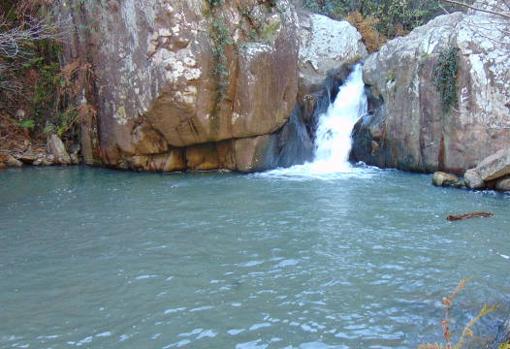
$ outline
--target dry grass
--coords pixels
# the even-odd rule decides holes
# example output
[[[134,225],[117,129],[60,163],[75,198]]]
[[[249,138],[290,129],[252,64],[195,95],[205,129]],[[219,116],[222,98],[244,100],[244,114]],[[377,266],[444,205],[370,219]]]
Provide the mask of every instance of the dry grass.
[[[467,282],[467,279],[460,281],[454,291],[447,296],[443,298],[442,302],[445,314],[444,318],[441,322],[442,331],[443,331],[444,344],[434,343],[436,344],[423,344],[418,347],[418,349],[460,349],[464,348],[469,339],[474,336],[473,328],[482,318],[495,311],[497,307],[489,305],[484,305],[478,314],[469,321],[465,326],[458,340],[455,344],[452,342],[453,334],[450,329],[450,313],[456,298],[465,287]]]
[[[382,45],[387,41],[387,38],[382,34],[377,31],[376,26],[379,22],[378,18],[372,17],[364,17],[360,12],[356,11],[351,13],[346,17],[347,21],[351,23],[360,33],[368,51],[371,53],[379,50]]]

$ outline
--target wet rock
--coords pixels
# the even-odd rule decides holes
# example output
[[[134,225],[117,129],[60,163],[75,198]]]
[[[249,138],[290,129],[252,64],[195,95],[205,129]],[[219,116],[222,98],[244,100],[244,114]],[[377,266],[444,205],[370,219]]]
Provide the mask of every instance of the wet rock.
[[[505,192],[510,191],[510,177],[503,179],[498,181],[496,184],[495,189],[499,191],[503,191]]]
[[[499,179],[504,177],[510,175],[510,149],[504,149],[484,159],[480,162],[476,168],[476,171],[484,182],[487,182]]]
[[[24,153],[18,156],[16,158],[25,164],[33,164],[33,162],[37,159],[37,155],[31,151],[28,151]]]
[[[436,186],[452,187],[456,187],[459,188],[464,186],[464,182],[458,177],[456,175],[450,174],[443,172],[439,171],[434,173],[432,179],[432,183]]]
[[[47,144],[47,148],[49,153],[53,155],[55,163],[63,165],[67,165],[71,164],[71,159],[66,149],[64,144],[60,138],[56,134],[52,134],[48,139]]]
[[[510,98],[510,61],[507,56],[510,49],[510,36],[506,34],[508,21],[501,17],[485,13],[469,11],[468,13],[454,13],[437,17],[425,25],[415,29],[408,36],[394,39],[382,47],[380,51],[368,57],[364,66],[364,80],[368,86],[370,115],[359,122],[353,135],[354,143],[351,159],[382,167],[389,167],[421,172],[445,171],[450,173],[461,174],[474,167],[483,159],[501,149],[510,149],[510,123],[508,102]],[[456,103],[449,108],[445,107],[444,95],[440,94],[436,86],[435,70],[440,60],[445,60],[444,53],[450,50],[456,54],[457,76]],[[506,6],[502,0],[490,0],[493,5]],[[372,148],[372,140],[378,143],[379,148]],[[483,1],[477,1],[474,6],[481,6]]]
[[[23,165],[23,163],[11,155],[10,154],[6,156],[5,162],[4,162],[7,167],[22,167]]]
[[[464,175],[464,180],[466,184],[466,186],[472,189],[479,189],[484,188],[485,184],[485,183],[478,172],[474,169],[469,169]]]

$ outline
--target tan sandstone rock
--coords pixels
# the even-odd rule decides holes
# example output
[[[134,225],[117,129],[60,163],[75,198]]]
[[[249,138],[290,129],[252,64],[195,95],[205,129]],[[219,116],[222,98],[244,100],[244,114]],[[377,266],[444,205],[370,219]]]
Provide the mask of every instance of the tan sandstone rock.
[[[457,175],[449,174],[444,172],[438,171],[433,174],[433,176],[432,181],[435,186],[443,186],[447,187],[448,186],[459,187],[463,186],[463,184],[459,177],[455,176]]]

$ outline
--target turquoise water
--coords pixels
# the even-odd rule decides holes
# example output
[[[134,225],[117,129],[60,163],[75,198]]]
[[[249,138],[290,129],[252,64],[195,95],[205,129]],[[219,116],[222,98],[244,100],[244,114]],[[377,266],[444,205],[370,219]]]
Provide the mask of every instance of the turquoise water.
[[[441,340],[441,299],[463,277],[473,278],[456,302],[454,329],[459,329],[485,302],[502,304],[501,310],[481,323],[476,334],[490,334],[508,309],[510,290],[510,196],[436,188],[430,185],[430,176],[406,174],[393,171],[361,170],[362,175],[338,176],[327,180],[270,175],[201,174],[189,175],[142,174],[86,168],[29,169],[0,171],[0,348],[315,348],[413,348],[420,343]],[[496,214],[493,218],[450,223],[444,219],[448,214],[488,209]]]

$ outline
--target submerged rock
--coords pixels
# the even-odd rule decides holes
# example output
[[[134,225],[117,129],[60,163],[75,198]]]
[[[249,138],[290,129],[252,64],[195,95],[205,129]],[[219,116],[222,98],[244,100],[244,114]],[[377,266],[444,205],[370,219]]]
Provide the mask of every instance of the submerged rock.
[[[485,13],[471,11],[466,14],[461,13],[439,16],[425,25],[414,30],[407,36],[392,40],[367,59],[364,68],[364,79],[368,86],[370,115],[363,118],[356,126],[353,134],[354,142],[351,159],[382,167],[389,167],[422,172],[433,172],[439,170],[459,174],[475,166],[483,159],[501,149],[510,148],[510,61],[507,56],[510,51],[510,38],[507,34],[508,21],[503,18]],[[439,92],[440,79],[447,80],[448,87],[456,86],[451,95]],[[504,6],[502,0],[490,0],[491,4]],[[448,80],[448,68],[453,71],[454,77]],[[482,6],[484,1],[477,1],[474,6]]]
[[[484,188],[485,184],[478,172],[474,169],[469,169],[464,175],[464,180],[467,186],[468,187],[472,189],[479,189]]]
[[[439,171],[434,173],[432,179],[432,183],[436,186],[452,187],[456,187],[459,188],[464,186],[464,182],[458,177],[456,175],[450,174],[443,172]]]
[[[491,347],[493,349],[504,349],[508,348],[509,345],[510,347],[510,319],[508,319],[499,327],[498,332],[494,341]],[[507,346],[504,345],[506,344]]]

